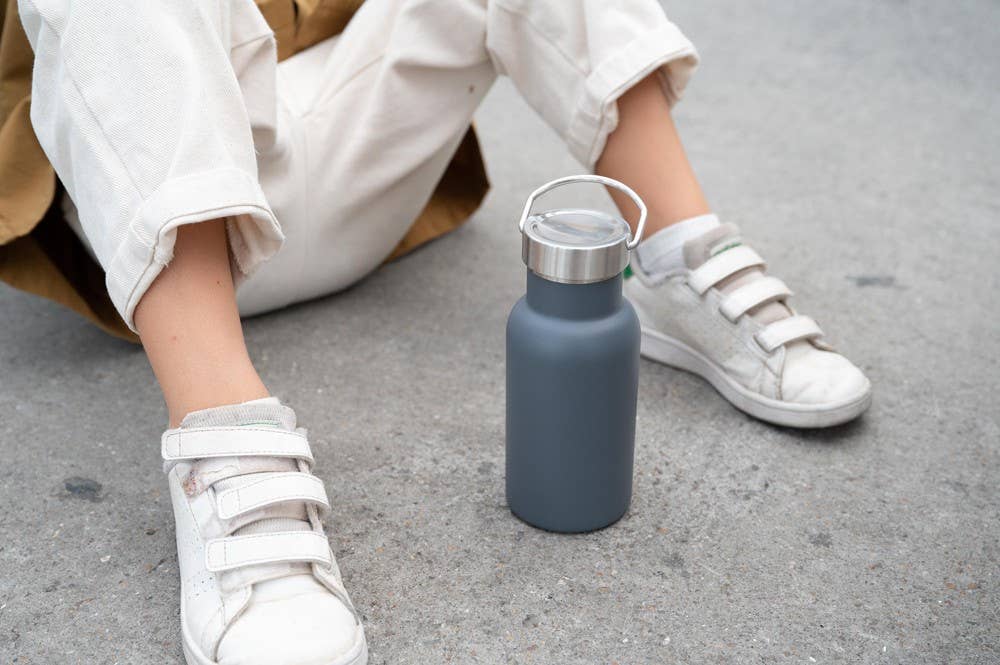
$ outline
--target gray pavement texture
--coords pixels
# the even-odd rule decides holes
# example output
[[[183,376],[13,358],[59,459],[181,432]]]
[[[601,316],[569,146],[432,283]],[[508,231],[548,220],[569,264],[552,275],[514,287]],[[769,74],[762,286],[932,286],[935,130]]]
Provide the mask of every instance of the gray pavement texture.
[[[246,322],[250,349],[271,389],[297,409],[313,441],[335,507],[329,530],[349,588],[365,618],[374,663],[1000,663],[1000,488],[997,275],[1000,162],[1000,3],[985,1],[940,2],[839,0],[816,3],[727,1],[673,4],[668,11],[699,45],[704,61],[676,115],[695,163],[720,214],[738,223],[845,353],[868,371],[877,399],[864,419],[830,431],[806,433],[766,426],[735,411],[698,377],[643,361],[641,376],[634,502],[626,518],[608,530],[581,536],[552,535],[526,526],[509,515],[503,494],[504,322],[524,286],[515,218],[528,191],[548,179],[580,169],[504,80],[496,85],[478,119],[494,189],[472,223],[343,293]],[[142,351],[114,340],[55,305],[2,288],[0,298],[0,663],[179,663],[178,584],[171,511],[157,451],[166,413]],[[580,194],[585,204],[606,205],[604,195]]]

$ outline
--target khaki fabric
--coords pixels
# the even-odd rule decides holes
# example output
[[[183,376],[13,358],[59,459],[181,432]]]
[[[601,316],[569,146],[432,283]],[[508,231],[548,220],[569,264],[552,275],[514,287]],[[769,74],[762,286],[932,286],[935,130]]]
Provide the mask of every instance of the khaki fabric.
[[[103,270],[96,264],[61,216],[58,179],[36,139],[30,123],[30,101],[33,54],[18,17],[16,0],[0,0],[0,279],[15,288],[51,299],[81,314],[112,335],[137,341],[115,310],[106,291]],[[427,205],[387,260],[392,260],[441,235],[457,228],[477,209],[490,187],[477,140],[471,126]],[[279,61],[341,32],[363,0],[257,0],[257,5],[276,36]]]

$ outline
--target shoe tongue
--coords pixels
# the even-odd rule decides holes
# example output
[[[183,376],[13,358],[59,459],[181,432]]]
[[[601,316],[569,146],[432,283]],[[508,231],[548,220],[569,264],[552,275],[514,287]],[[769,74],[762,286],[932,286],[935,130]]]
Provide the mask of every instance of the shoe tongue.
[[[180,424],[180,428],[223,426],[267,426],[294,432],[297,424],[296,415],[292,409],[281,404],[277,398],[269,397],[242,403],[217,407],[192,412],[186,415]]]
[[[277,398],[270,397],[239,404],[217,407],[190,413],[181,422],[180,428],[201,427],[250,427],[292,431],[296,429],[297,420],[293,410],[281,404]],[[239,457],[197,460],[194,464],[193,473],[204,480],[204,485],[211,485],[217,492],[245,484],[249,475],[258,473],[299,471],[295,460],[275,457]],[[311,530],[304,503],[279,505],[262,511],[262,517],[235,530],[232,535],[246,535],[284,531]]]
[[[240,427],[273,428],[277,430],[294,431],[297,423],[296,415],[292,409],[281,404],[277,398],[269,397],[248,402],[211,408],[189,413],[180,424],[180,428],[207,427]],[[221,458],[199,460],[194,463],[194,471],[202,481],[204,486],[213,485],[219,490],[228,489],[240,481],[228,479],[252,473],[298,471],[295,460],[285,458],[253,457]]]
[[[685,243],[684,250],[685,263],[690,270],[695,270],[711,258],[743,244],[738,227],[730,222],[719,226]],[[743,286],[764,276],[763,269],[752,267],[737,272],[716,284],[716,288],[724,294],[728,294]],[[750,311],[750,316],[760,324],[765,325],[792,315],[791,310],[780,302],[770,302]]]
[[[684,248],[685,263],[690,270],[695,270],[712,257],[730,248],[738,246],[742,243],[739,230],[734,224],[726,223],[709,230],[705,233],[686,242]]]

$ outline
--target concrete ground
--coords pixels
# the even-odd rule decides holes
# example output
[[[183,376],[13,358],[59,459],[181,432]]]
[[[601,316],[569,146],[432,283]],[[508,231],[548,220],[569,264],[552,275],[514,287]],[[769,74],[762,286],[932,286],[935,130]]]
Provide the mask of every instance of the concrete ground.
[[[1000,6],[993,2],[848,1],[809,3],[729,0],[675,5],[670,14],[700,46],[704,62],[677,114],[695,163],[720,214],[739,224],[844,352],[866,369],[876,388],[876,403],[861,421],[829,431],[803,433],[757,423],[733,409],[699,378],[647,362],[642,364],[634,500],[628,516],[612,528],[584,536],[552,536],[511,517],[503,493],[504,321],[524,286],[515,217],[528,191],[550,178],[580,170],[503,80],[486,102],[478,121],[495,189],[467,227],[378,273],[351,291],[247,322],[248,344],[272,390],[293,405],[309,428],[335,508],[330,530],[347,584],[365,618],[374,663],[995,663],[1000,661],[1000,488],[997,275],[1000,162]],[[171,513],[157,450],[165,412],[143,354],[52,304],[0,287],[0,663],[179,663],[178,584]],[[582,201],[604,206],[603,194]]]

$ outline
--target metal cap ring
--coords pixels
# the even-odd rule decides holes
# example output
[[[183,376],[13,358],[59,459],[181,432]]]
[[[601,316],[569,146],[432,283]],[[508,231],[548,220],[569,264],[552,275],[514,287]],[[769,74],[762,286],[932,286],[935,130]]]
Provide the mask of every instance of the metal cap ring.
[[[640,214],[636,227],[636,232],[626,246],[628,250],[634,249],[640,241],[642,237],[647,216],[647,209],[641,198],[630,188],[619,181],[602,176],[589,174],[583,174],[560,178],[552,181],[538,188],[529,195],[519,221],[518,228],[523,233],[526,221],[537,198],[551,190],[566,184],[590,182],[597,183],[616,189],[628,195],[636,205],[639,210]]]

